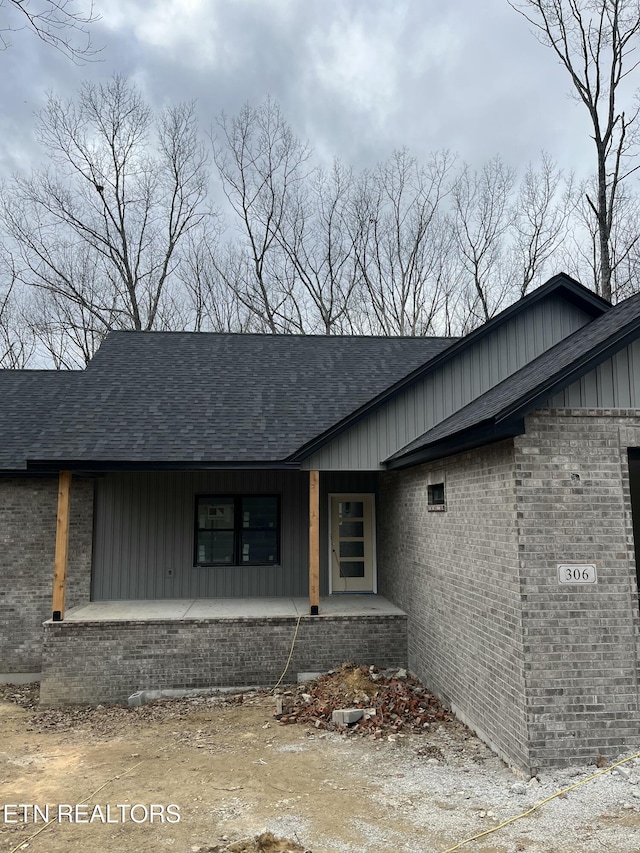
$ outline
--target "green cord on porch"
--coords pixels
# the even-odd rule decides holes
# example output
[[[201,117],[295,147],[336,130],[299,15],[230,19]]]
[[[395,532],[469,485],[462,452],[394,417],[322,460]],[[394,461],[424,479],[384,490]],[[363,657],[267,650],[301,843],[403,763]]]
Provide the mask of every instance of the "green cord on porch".
[[[270,692],[275,691],[279,686],[283,680],[288,670],[292,657],[294,649],[302,614],[300,614],[297,620],[293,638],[288,658],[284,669],[279,679],[275,685],[271,688]]]

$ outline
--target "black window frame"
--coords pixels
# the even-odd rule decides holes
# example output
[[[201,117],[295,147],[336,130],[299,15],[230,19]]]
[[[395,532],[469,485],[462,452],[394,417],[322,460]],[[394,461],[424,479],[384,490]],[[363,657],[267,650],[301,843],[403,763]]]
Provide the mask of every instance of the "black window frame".
[[[431,512],[441,512],[446,511],[446,485],[444,481],[427,484],[427,510]]]
[[[236,568],[261,566],[266,567],[276,567],[280,565],[281,553],[281,498],[280,494],[244,493],[240,494],[228,493],[210,494],[209,492],[195,495],[194,516],[194,531],[193,564],[194,568]],[[233,562],[207,562],[198,560],[199,533],[210,528],[199,528],[199,508],[201,500],[216,501],[232,500],[234,509],[233,534]],[[243,526],[243,500],[254,498],[273,498],[276,502],[276,557],[273,562],[242,560],[242,532],[269,530],[271,528],[252,528]]]

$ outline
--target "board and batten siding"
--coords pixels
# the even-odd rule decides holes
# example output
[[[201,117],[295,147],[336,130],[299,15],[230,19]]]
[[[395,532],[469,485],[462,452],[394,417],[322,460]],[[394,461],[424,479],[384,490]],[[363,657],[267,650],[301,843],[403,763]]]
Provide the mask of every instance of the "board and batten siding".
[[[541,408],[605,408],[640,409],[640,341],[634,341],[631,345],[627,346],[557,394],[541,404]]]
[[[305,471],[268,471],[170,472],[146,472],[108,473],[96,480],[95,497],[92,600],[162,599],[167,598],[304,597],[308,595],[309,474]],[[194,567],[195,498],[204,495],[278,494],[281,499],[281,562],[279,566]],[[375,493],[377,489],[377,472],[322,472],[320,479],[320,595],[328,595],[328,529],[329,523],[328,500],[331,493]]]
[[[92,589],[92,600],[236,597],[303,596],[308,593],[308,474],[304,472],[277,471],[147,472],[108,473],[96,481]],[[195,495],[217,495],[252,494],[278,494],[281,499],[281,561],[279,566],[194,567]]]
[[[399,394],[313,454],[303,464],[304,469],[335,470],[375,470],[381,468],[383,460],[468,403],[594,318],[591,315],[557,295],[552,295],[516,315]]]

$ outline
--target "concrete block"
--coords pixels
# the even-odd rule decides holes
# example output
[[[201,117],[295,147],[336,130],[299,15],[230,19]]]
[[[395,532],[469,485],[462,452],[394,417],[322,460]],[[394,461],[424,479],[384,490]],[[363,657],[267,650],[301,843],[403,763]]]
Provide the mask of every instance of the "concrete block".
[[[304,683],[309,681],[313,681],[320,677],[324,673],[320,672],[297,672],[297,683]]]
[[[276,702],[275,715],[278,718],[284,715],[289,714],[294,710],[294,697],[290,694],[285,694],[283,695],[277,695],[275,698]]]
[[[20,685],[39,682],[41,677],[40,672],[10,672],[8,673],[0,673],[0,684]]]
[[[364,713],[363,709],[353,708],[345,709],[334,710],[332,713],[332,722],[338,725],[351,725],[357,722],[363,717]]]

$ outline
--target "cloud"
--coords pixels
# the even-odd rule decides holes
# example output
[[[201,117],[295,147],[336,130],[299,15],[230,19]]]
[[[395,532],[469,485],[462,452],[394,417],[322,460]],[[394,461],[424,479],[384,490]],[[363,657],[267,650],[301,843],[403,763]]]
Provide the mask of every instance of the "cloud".
[[[10,50],[0,54],[0,95],[4,107],[0,117],[0,174],[39,157],[33,136],[33,112],[43,105],[47,87],[64,97],[72,96],[84,79],[101,83],[117,71],[140,85],[153,107],[196,98],[203,128],[209,128],[221,110],[235,115],[246,101],[256,106],[269,94],[277,101],[297,134],[310,142],[324,162],[337,157],[357,168],[372,165],[405,144],[421,160],[434,150],[449,148],[476,166],[499,152],[509,164],[523,167],[544,148],[566,168],[589,169],[592,157],[588,122],[580,107],[566,97],[570,82],[551,54],[528,32],[526,24],[503,0],[446,0],[232,0],[106,0],[100,4],[101,21],[92,28],[94,42],[105,45],[101,61],[78,68],[41,43],[21,33]]]
[[[109,10],[103,17],[105,29],[110,32],[118,39],[127,28],[144,51],[161,51],[169,64],[176,63],[187,65],[196,73],[212,68],[220,59],[216,46],[220,40],[218,31],[215,5],[205,0],[157,0],[151,7],[147,4],[142,5],[126,0],[110,0]]]

